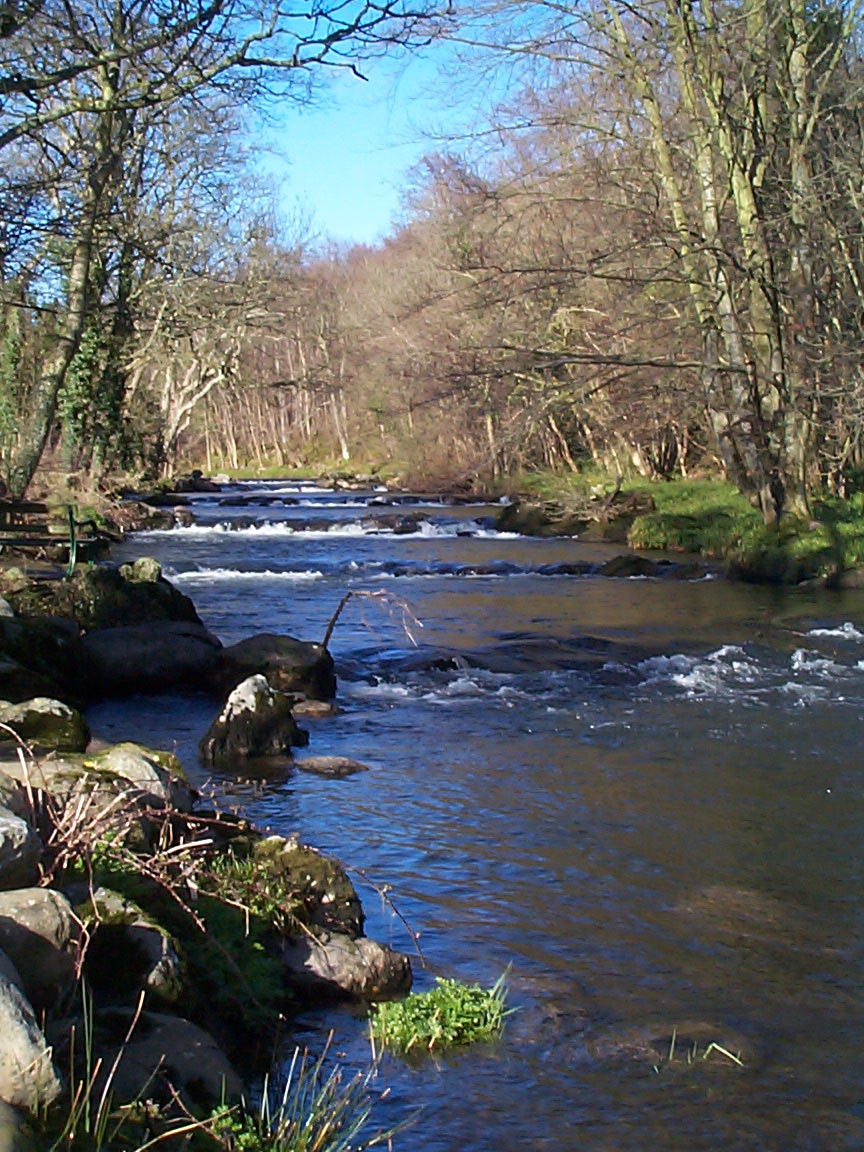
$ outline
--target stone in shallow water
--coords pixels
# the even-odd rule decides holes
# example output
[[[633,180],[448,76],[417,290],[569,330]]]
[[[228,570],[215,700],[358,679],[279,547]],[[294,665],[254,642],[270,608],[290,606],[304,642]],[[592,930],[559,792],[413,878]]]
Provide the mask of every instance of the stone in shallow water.
[[[294,982],[320,992],[369,999],[395,996],[408,991],[413,980],[409,958],[366,937],[353,940],[344,935],[324,933],[320,937],[306,935],[282,942],[282,958]]]
[[[259,673],[264,675],[273,688],[284,692],[301,694],[317,700],[332,700],[336,693],[336,678],[332,657],[322,645],[282,635],[260,634],[246,639],[223,650],[220,681],[227,690],[244,678]]]
[[[305,757],[299,760],[295,760],[295,767],[300,770],[326,777],[341,778],[369,770],[369,766],[347,757],[322,755],[318,756]]]
[[[259,674],[247,678],[230,693],[220,713],[198,745],[203,763],[224,767],[241,763],[246,759],[290,755],[292,746],[302,745],[308,742],[308,734],[298,728],[292,712],[294,698],[272,688],[264,675]]]

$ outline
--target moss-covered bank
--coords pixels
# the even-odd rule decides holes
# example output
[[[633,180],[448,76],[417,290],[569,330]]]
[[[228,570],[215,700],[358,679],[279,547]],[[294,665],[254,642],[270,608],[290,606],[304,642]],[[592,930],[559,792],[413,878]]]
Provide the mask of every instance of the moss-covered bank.
[[[733,486],[721,480],[620,481],[596,475],[535,473],[517,478],[513,483],[516,505],[502,514],[502,524],[538,534],[571,534],[581,538],[625,542],[634,549],[691,553],[720,564],[731,578],[788,585],[819,580],[828,586],[858,586],[864,583],[864,491],[843,499],[827,494],[813,503],[810,517],[784,516],[777,526],[765,526],[757,512]]]

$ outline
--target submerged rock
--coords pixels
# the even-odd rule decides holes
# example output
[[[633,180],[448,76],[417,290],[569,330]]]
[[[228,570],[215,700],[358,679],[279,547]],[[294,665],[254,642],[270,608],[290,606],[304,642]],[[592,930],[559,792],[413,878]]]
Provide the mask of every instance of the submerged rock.
[[[295,767],[299,770],[326,777],[341,778],[369,770],[369,766],[360,762],[346,757],[321,755],[308,757],[295,761]]]
[[[759,1054],[750,1040],[737,1031],[719,1023],[697,1020],[686,1020],[679,1022],[658,1022],[613,1029],[602,1033],[589,1040],[588,1054],[598,1061],[635,1063],[654,1073],[662,1069],[696,1071],[700,1069],[739,1071],[746,1068],[752,1070],[759,1061]]]

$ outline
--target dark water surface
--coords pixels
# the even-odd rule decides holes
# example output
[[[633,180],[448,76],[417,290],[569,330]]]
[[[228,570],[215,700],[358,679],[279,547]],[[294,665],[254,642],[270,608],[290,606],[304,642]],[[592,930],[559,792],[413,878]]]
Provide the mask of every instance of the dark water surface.
[[[595,568],[621,548],[502,536],[489,527],[492,509],[419,506],[373,510],[369,493],[345,496],[293,485],[238,485],[220,496],[195,498],[196,527],[130,539],[125,554],[156,556],[226,644],[265,630],[320,640],[344,591],[364,592],[348,604],[333,634],[341,713],[310,722],[310,754],[345,754],[371,765],[368,772],[335,781],[288,769],[277,780],[235,789],[251,816],[280,832],[294,831],[355,869],[371,935],[413,953],[413,941],[389,900],[418,936],[425,964],[415,955],[415,987],[430,987],[436,974],[491,983],[507,968],[513,1017],[499,1046],[413,1066],[387,1059],[376,1082],[378,1122],[387,1126],[421,1103],[423,1115],[393,1146],[413,1152],[507,1152],[515,1150],[864,1150],[864,864],[864,595],[770,590],[711,580],[603,579]],[[195,747],[214,714],[212,701],[195,698],[116,701],[92,710],[96,734],[175,747],[197,779]],[[321,1047],[331,1026],[343,1064],[365,1068],[370,1053],[363,1019],[347,1009],[304,1019],[302,1042]],[[372,514],[423,517],[404,535],[367,522]]]

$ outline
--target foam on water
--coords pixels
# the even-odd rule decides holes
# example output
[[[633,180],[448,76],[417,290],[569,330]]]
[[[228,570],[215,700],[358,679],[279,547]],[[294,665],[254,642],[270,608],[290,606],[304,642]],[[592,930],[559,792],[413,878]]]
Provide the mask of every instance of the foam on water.
[[[841,625],[830,628],[814,628],[809,630],[807,635],[811,637],[834,638],[842,640],[860,641],[864,641],[864,633],[857,626],[850,622],[846,622]]]
[[[256,571],[244,571],[233,569],[210,569],[175,572],[166,569],[166,575],[173,583],[183,585],[204,586],[217,583],[273,581],[285,581],[291,583],[308,583],[324,578],[324,573],[318,570],[302,571],[285,571],[275,572],[270,570]]]
[[[228,534],[238,538],[247,537],[263,539],[301,534],[305,540],[386,536],[397,540],[417,538],[454,538],[458,536],[504,540],[519,538],[517,534],[499,532],[474,520],[439,523],[423,520],[418,521],[413,531],[395,531],[392,525],[374,523],[370,520],[345,522],[336,521],[329,527],[306,527],[301,518],[294,523],[283,520],[275,521],[262,519],[258,523],[240,523],[228,519],[208,524],[197,523],[164,529],[153,529],[135,533],[136,539],[146,540],[173,537],[200,539]],[[244,515],[254,515],[253,511]]]
[[[659,656],[640,662],[638,668],[647,687],[674,688],[692,700],[710,698],[754,704],[762,704],[785,697],[798,704],[806,704],[828,699],[842,703],[856,699],[864,700],[864,660],[847,665],[811,649],[798,648],[784,659],[767,651],[749,652],[739,646],[724,646],[706,655],[684,655]]]

